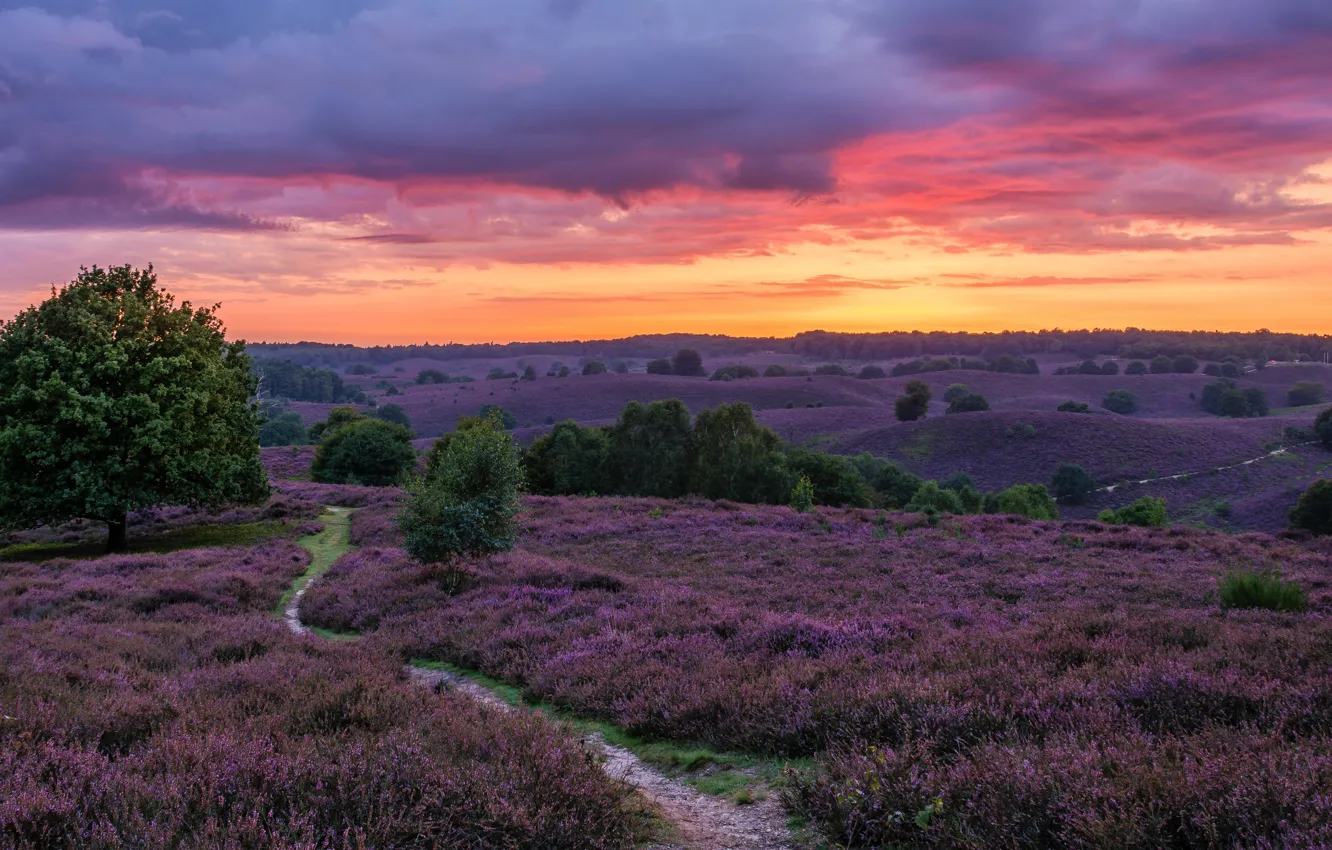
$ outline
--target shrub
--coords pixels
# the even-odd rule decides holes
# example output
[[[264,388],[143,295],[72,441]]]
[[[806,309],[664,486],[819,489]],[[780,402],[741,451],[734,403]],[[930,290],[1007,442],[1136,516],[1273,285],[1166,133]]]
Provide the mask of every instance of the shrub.
[[[415,383],[419,385],[427,385],[449,383],[449,376],[445,373],[436,369],[424,369],[419,371],[415,379]]]
[[[1291,528],[1306,530],[1319,535],[1332,534],[1332,480],[1323,479],[1313,482],[1304,492],[1289,513]]]
[[[1301,381],[1292,386],[1288,392],[1288,406],[1296,407],[1320,404],[1323,400],[1325,388],[1323,382],[1307,381]]]
[[[974,487],[974,482],[971,476],[964,472],[959,471],[939,482],[939,486],[943,489],[959,492],[964,488],[970,486]]]
[[[1101,374],[1107,376],[1116,376],[1120,373],[1120,368],[1117,362],[1113,361],[1106,361],[1101,368]]]
[[[674,375],[691,376],[704,376],[708,373],[704,369],[702,357],[697,351],[690,349],[679,349],[672,359],[672,371]]]
[[[1237,570],[1229,573],[1217,583],[1222,609],[1263,609],[1275,611],[1299,613],[1307,610],[1307,597],[1302,588],[1295,582],[1285,582],[1277,572],[1259,573],[1243,570]]]
[[[1200,400],[1200,407],[1205,411],[1217,415],[1220,411],[1222,395],[1228,391],[1236,389],[1235,382],[1226,379],[1210,382],[1203,387]]]
[[[850,376],[851,373],[838,364],[825,364],[817,367],[813,370],[815,375],[830,376]]]
[[[1224,417],[1239,418],[1247,418],[1253,414],[1247,398],[1243,392],[1237,389],[1231,388],[1222,392],[1217,402],[1217,415]]]
[[[1222,377],[1222,370],[1220,364],[1208,363],[1203,367],[1203,374],[1212,377]]]
[[[887,374],[883,368],[877,365],[865,365],[856,376],[859,379],[882,379],[887,377]]]
[[[1326,447],[1332,449],[1332,406],[1319,413],[1314,422],[1314,432]]]
[[[1005,489],[998,494],[995,505],[997,513],[1019,515],[1039,520],[1057,520],[1059,516],[1057,506],[1046,487],[1041,484],[1019,484]]]
[[[318,441],[340,428],[363,418],[362,414],[353,406],[338,406],[330,409],[327,420],[317,422],[311,425],[308,430],[308,436],[311,441]]]
[[[378,419],[400,425],[410,431],[411,427],[410,419],[408,415],[400,405],[389,403],[376,408],[374,415]]]
[[[1112,391],[1106,395],[1102,402],[1102,407],[1114,413],[1124,415],[1136,412],[1137,408],[1137,396],[1129,391],[1121,389]]]
[[[557,423],[550,433],[537,439],[523,455],[524,477],[530,492],[547,495],[581,495],[606,494],[612,491],[608,476],[607,459],[609,442],[605,429],[583,427],[573,420]]]
[[[1101,367],[1093,360],[1088,360],[1084,361],[1078,368],[1078,373],[1085,375],[1098,375],[1102,374]]]
[[[1167,522],[1167,508],[1165,500],[1158,497],[1144,496],[1129,504],[1116,510],[1108,509],[1101,511],[1098,517],[1099,521],[1109,524],[1130,525],[1149,527],[1164,527]]]
[[[535,381],[538,377],[537,372],[534,366],[529,364],[524,369],[522,376],[522,380],[527,381]]]
[[[800,513],[814,512],[814,486],[808,477],[801,475],[792,491],[789,504],[795,510]]]
[[[754,367],[743,365],[729,365],[718,369],[714,372],[710,379],[714,381],[722,380],[722,381],[739,379],[756,378],[760,375]]]
[[[869,507],[873,504],[873,492],[851,460],[843,456],[800,448],[790,448],[786,454],[786,464],[791,474],[811,482],[813,500],[819,504],[832,506]]]
[[[906,385],[905,394],[897,398],[895,405],[896,418],[900,421],[914,421],[926,416],[932,396],[930,388],[923,381],[913,380]]]
[[[646,369],[648,374],[669,375],[673,374],[673,369],[671,361],[665,358],[655,359],[648,361]]]
[[[1182,374],[1191,374],[1197,371],[1199,363],[1195,358],[1187,355],[1182,355],[1175,358],[1172,362],[1171,371]]]
[[[1034,438],[1037,433],[1035,426],[1029,423],[1019,421],[1005,429],[1005,437],[1010,438],[1023,438],[1027,439]]]
[[[504,429],[498,412],[492,412],[487,418],[475,420],[437,442],[432,451],[432,464],[427,476],[410,484],[406,503],[395,520],[404,537],[404,547],[411,556],[425,564],[450,564],[460,558],[510,550],[517,534],[518,495],[523,483],[522,470],[511,436]]]
[[[1057,407],[1057,411],[1061,412],[1082,413],[1090,413],[1090,406],[1086,403],[1069,400],[1062,403]]]
[[[502,368],[498,367],[492,367],[489,371],[485,380],[510,380],[519,378],[518,373],[511,371],[506,371]]]
[[[601,361],[595,360],[591,360],[584,365],[581,373],[585,376],[607,374],[607,367]]]
[[[900,509],[910,503],[923,482],[920,477],[903,469],[897,464],[884,461],[882,466],[875,473],[871,481],[872,487],[879,495],[883,507],[890,509]]]
[[[497,416],[499,422],[504,430],[511,430],[517,427],[517,421],[514,415],[500,406],[492,403],[487,403],[481,407],[478,414],[479,418],[484,420],[490,418],[492,414]]]
[[[1264,390],[1257,388],[1249,388],[1242,391],[1249,407],[1251,416],[1260,417],[1266,417],[1269,413],[1269,406]]]
[[[958,494],[950,490],[944,490],[934,481],[925,481],[916,491],[912,499],[903,509],[909,512],[962,514],[966,511]]]
[[[1060,465],[1052,479],[1052,487],[1055,497],[1059,501],[1074,505],[1083,504],[1096,488],[1096,482],[1080,465],[1065,463]]]
[[[1151,374],[1166,374],[1173,371],[1174,364],[1174,360],[1170,357],[1163,355],[1159,355],[1150,359],[1149,366]]]
[[[691,456],[690,490],[706,498],[756,503],[779,504],[786,501],[793,485],[779,439],[770,429],[755,422],[750,404],[733,403],[700,412],[696,417],[690,443]]]
[[[261,424],[259,430],[259,444],[263,447],[304,445],[307,441],[307,432],[299,415],[293,412],[284,412],[268,419]]]
[[[411,444],[412,435],[404,426],[382,420],[359,417],[324,434],[311,467],[311,477],[315,482],[377,486],[397,485],[416,462],[416,453]]]
[[[1237,378],[1240,376],[1241,372],[1239,365],[1233,362],[1225,362],[1221,364],[1222,376],[1226,378]]]
[[[1148,368],[1146,364],[1140,361],[1132,361],[1125,367],[1125,375],[1144,375],[1148,373]]]
[[[631,367],[629,363],[623,360],[619,360],[614,362],[612,369],[613,372],[621,375],[630,373]]]
[[[763,373],[763,377],[771,378],[774,377],[785,377],[788,373],[786,369],[780,365],[774,364],[766,367]]]
[[[984,396],[974,393],[969,393],[951,403],[946,411],[947,414],[988,411],[990,407],[988,401]]]
[[[965,384],[956,383],[948,386],[943,395],[943,401],[950,404],[958,399],[970,394],[969,388]]]

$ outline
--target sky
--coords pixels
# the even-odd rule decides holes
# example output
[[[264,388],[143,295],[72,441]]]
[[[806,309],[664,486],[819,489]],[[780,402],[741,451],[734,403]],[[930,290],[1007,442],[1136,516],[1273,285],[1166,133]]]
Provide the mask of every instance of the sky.
[[[88,265],[154,264],[165,287],[197,303],[219,303],[230,334],[252,340],[378,343],[588,339],[674,331],[784,336],[801,330],[1006,329],[1130,327],[1330,332],[1332,324],[1332,3],[1322,0],[284,0],[0,0],[0,317],[9,317]]]

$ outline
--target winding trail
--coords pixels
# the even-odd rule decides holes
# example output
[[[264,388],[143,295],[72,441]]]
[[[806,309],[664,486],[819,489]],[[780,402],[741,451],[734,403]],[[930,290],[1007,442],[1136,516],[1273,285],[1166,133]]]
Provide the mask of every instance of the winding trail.
[[[627,749],[609,743],[596,733],[584,736],[584,740],[601,753],[603,768],[608,775],[635,788],[671,823],[678,835],[676,843],[652,844],[650,850],[795,850],[784,812],[775,794],[744,807],[718,797],[711,797],[661,773]],[[294,583],[281,608],[285,622],[294,633],[310,635],[313,630],[300,619],[300,601],[308,587],[343,554],[353,548],[350,539],[350,509],[328,506],[320,519],[326,527],[320,533],[301,539],[300,544],[312,553],[310,568]],[[463,676],[447,671],[406,666],[405,671],[414,682],[432,688],[446,687],[499,711],[524,711],[507,703],[487,688]]]
[[[1165,481],[1178,480],[1190,477],[1236,469],[1251,465],[1260,461],[1286,454],[1292,449],[1316,444],[1317,440],[1277,449],[1255,458],[1227,466],[1217,467],[1203,471],[1188,472],[1134,481],[1128,481],[1099,488],[1091,492],[1097,492],[1114,493],[1119,487],[1138,485],[1142,485]]]

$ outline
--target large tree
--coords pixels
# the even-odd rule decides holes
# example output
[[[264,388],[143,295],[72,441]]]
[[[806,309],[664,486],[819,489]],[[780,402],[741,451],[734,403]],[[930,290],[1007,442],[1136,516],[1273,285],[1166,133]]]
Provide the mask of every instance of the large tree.
[[[252,400],[256,387],[243,342],[228,342],[215,308],[195,308],[159,288],[152,267],[139,271],[128,266],[82,269],[77,278],[39,305],[25,310],[0,327],[0,527],[23,528],[83,517],[108,524],[108,552],[125,549],[127,513],[162,504],[201,506],[262,502],[270,493],[257,446],[260,415]]]

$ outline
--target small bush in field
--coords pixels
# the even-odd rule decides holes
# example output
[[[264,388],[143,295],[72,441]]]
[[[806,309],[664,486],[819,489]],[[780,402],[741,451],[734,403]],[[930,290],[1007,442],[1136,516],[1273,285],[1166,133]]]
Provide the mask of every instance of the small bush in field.
[[[887,377],[887,373],[880,366],[874,365],[865,365],[856,376],[859,379],[882,379]]]
[[[1038,520],[1057,520],[1059,516],[1057,505],[1045,486],[1040,484],[1022,484],[1013,486],[997,494],[996,513],[1026,516]]]
[[[903,395],[897,398],[895,405],[895,416],[900,421],[914,421],[926,417],[932,394],[930,388],[923,381],[913,380],[907,384]]]
[[[814,509],[814,488],[810,479],[802,474],[791,492],[790,507],[800,513],[811,513]]]
[[[970,412],[981,412],[990,410],[989,402],[984,396],[974,393],[969,393],[951,402],[946,412],[948,414],[956,414]]]
[[[925,481],[916,491],[911,500],[903,509],[908,512],[927,512],[957,514],[967,513],[958,494],[954,491],[941,489],[935,481]]]
[[[1301,381],[1292,386],[1288,392],[1288,405],[1292,407],[1315,405],[1323,402],[1325,385],[1321,382],[1309,381]]]
[[[646,370],[648,374],[670,375],[673,374],[672,364],[670,359],[664,358],[650,360],[647,365]]]
[[[1052,485],[1056,499],[1071,504],[1082,504],[1095,489],[1095,480],[1080,466],[1075,464],[1063,463],[1053,476]]]
[[[359,418],[325,435],[317,450],[311,468],[311,477],[315,482],[342,484],[358,484],[372,486],[389,486],[397,484],[416,462],[416,454],[411,444],[412,435],[408,429],[398,424],[377,419]]]
[[[1332,408],[1328,408],[1320,413],[1316,418],[1314,424],[1314,430],[1317,436],[1327,448],[1332,448]]]
[[[1332,534],[1332,480],[1320,480],[1313,483],[1300,497],[1289,516],[1292,528],[1305,530],[1318,534]]]
[[[776,377],[785,377],[788,373],[786,369],[780,365],[774,364],[766,367],[763,373],[763,377],[769,378]]]
[[[1140,361],[1132,361],[1125,367],[1125,375],[1144,375],[1148,373],[1148,368],[1146,364]]]
[[[1219,581],[1218,587],[1222,609],[1264,609],[1273,611],[1298,613],[1306,611],[1308,606],[1306,594],[1297,583],[1283,581],[1279,573],[1258,573],[1237,569]]]
[[[964,384],[956,383],[948,386],[943,395],[943,401],[950,404],[970,394],[970,389]]]
[[[1165,500],[1159,497],[1145,496],[1117,510],[1108,509],[1101,511],[1098,517],[1099,521],[1110,524],[1131,525],[1147,527],[1164,527],[1167,522],[1167,508]]]
[[[1137,411],[1137,397],[1132,393],[1123,389],[1112,391],[1105,396],[1102,403],[1102,407],[1116,414],[1127,415]]]
[[[582,375],[586,376],[591,375],[607,374],[607,368],[601,361],[593,360],[585,364],[582,370]]]

